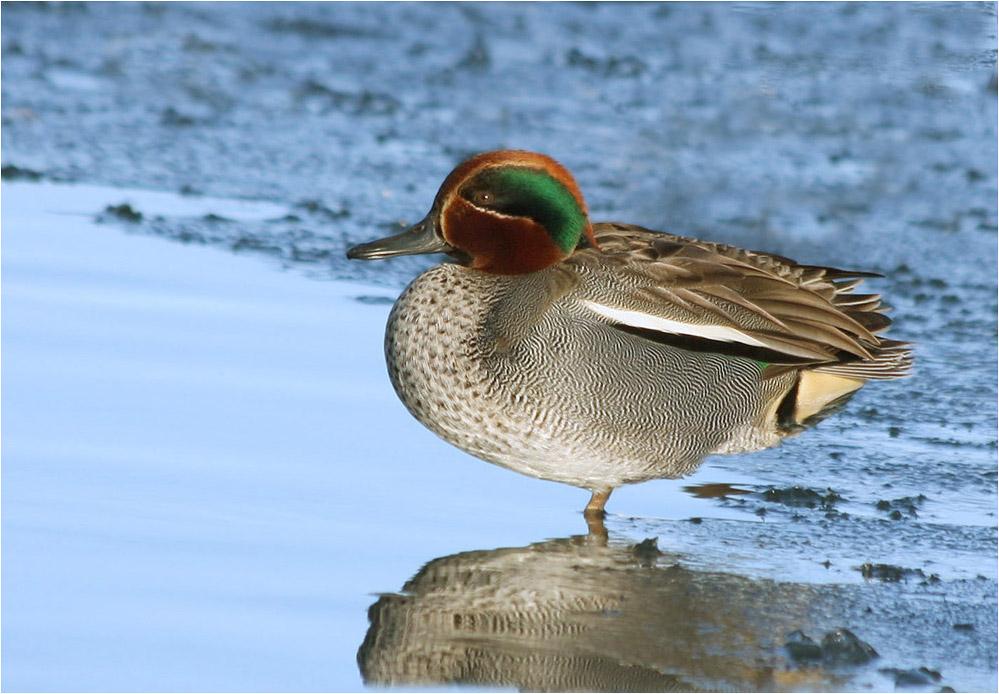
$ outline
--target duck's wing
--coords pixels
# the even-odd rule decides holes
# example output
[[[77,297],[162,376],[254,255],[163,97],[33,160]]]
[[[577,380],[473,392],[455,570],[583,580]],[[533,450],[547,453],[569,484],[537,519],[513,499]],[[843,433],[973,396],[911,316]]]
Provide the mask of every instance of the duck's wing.
[[[799,265],[784,257],[617,224],[596,224],[593,229],[599,249],[583,247],[563,263],[580,278],[573,295],[580,305],[617,329],[683,348],[744,356],[773,365],[818,367],[827,372],[862,378],[893,378],[905,374],[911,364],[911,352],[904,344],[877,336],[891,324],[879,295],[852,293],[863,278],[877,275],[823,267]]]

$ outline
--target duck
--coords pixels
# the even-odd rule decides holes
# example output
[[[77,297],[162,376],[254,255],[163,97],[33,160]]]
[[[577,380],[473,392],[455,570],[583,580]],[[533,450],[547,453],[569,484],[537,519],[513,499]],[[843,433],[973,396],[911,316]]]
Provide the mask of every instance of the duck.
[[[495,150],[468,157],[445,178],[426,217],[400,233],[350,248],[347,258],[370,260],[415,254],[444,254],[448,258],[417,276],[396,300],[387,322],[384,347],[389,376],[398,397],[413,416],[443,440],[476,457],[526,475],[576,486],[591,492],[583,515],[603,519],[610,494],[622,485],[687,476],[709,455],[751,452],[775,446],[837,411],[866,381],[894,379],[908,374],[914,360],[910,344],[881,336],[891,323],[880,295],[853,292],[863,280],[881,275],[798,263],[784,256],[613,222],[591,223],[579,186],[568,170],[548,155],[520,150]]]

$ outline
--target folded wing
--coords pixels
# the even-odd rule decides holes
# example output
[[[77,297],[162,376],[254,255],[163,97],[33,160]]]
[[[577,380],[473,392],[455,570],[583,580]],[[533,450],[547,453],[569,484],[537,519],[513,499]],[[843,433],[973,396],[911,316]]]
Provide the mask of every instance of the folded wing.
[[[906,375],[912,363],[908,345],[878,336],[891,324],[878,294],[853,294],[855,287],[872,274],[796,264],[788,258],[616,224],[598,224],[593,227],[600,249],[583,249],[567,260],[583,276],[599,276],[600,281],[584,282],[577,297],[581,306],[622,331],[681,348],[742,356],[766,363],[772,371],[805,367],[827,373],[861,379],[886,379]]]

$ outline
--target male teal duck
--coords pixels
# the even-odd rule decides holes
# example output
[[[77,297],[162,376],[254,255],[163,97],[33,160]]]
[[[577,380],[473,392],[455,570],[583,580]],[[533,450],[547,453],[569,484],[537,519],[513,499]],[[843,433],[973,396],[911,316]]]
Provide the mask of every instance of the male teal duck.
[[[375,259],[408,254],[445,253],[454,259],[421,273],[398,298],[388,320],[385,348],[390,378],[400,399],[416,418],[444,440],[477,457],[524,474],[586,488],[592,493],[585,515],[601,518],[610,493],[620,485],[689,474],[709,454],[746,452],[771,447],[834,411],[868,380],[905,376],[913,359],[907,344],[878,336],[890,325],[879,295],[853,293],[854,286],[873,274],[798,264],[784,257],[617,223],[590,223],[581,192],[570,173],[550,157],[532,152],[503,150],[480,154],[463,162],[446,177],[426,218],[400,234],[351,248],[349,259]]]

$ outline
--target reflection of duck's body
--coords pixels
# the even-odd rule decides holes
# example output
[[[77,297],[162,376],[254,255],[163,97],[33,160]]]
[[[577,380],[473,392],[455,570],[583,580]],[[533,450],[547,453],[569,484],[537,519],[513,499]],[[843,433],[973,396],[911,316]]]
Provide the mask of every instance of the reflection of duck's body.
[[[411,413],[442,438],[479,457],[529,475],[576,485],[594,492],[588,511],[600,513],[612,489],[623,484],[690,473],[707,454],[751,451],[769,447],[828,413],[870,378],[894,378],[907,372],[911,355],[904,345],[876,336],[889,325],[878,296],[850,293],[863,274],[799,265],[785,258],[618,224],[590,225],[581,195],[571,175],[551,158],[532,153],[505,151],[478,155],[460,165],[444,182],[428,217],[404,234],[351,249],[350,258],[376,258],[409,253],[448,252],[460,262],[437,266],[418,277],[398,300],[388,323],[386,350],[392,382]]]
[[[788,634],[799,629],[809,631],[824,628],[816,617],[829,607],[815,586],[755,581],[733,575],[692,571],[625,546],[602,544],[592,536],[548,541],[527,547],[467,552],[430,561],[398,594],[384,595],[369,610],[371,625],[357,657],[366,684],[381,686],[427,686],[451,683],[518,688],[529,691],[696,691],[701,688],[765,691],[832,688],[843,682],[821,668],[789,669],[782,648]]]

